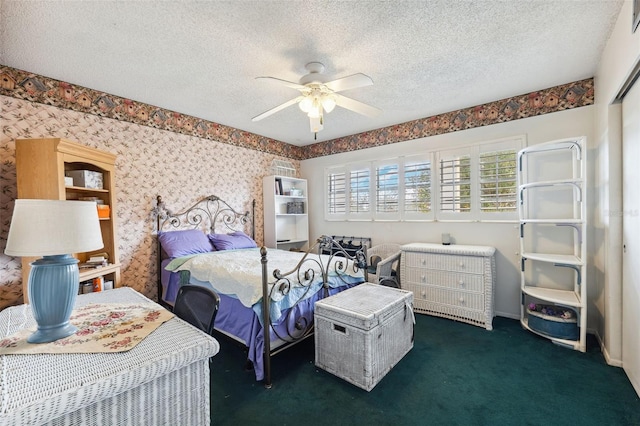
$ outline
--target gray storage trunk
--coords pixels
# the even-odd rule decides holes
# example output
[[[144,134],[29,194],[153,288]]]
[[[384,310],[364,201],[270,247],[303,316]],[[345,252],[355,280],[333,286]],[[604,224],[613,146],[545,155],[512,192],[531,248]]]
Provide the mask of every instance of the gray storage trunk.
[[[408,291],[369,283],[364,283],[357,286],[317,302],[315,306],[315,365],[357,386],[369,391],[406,355],[413,346],[413,335],[414,319],[412,307],[413,293]]]

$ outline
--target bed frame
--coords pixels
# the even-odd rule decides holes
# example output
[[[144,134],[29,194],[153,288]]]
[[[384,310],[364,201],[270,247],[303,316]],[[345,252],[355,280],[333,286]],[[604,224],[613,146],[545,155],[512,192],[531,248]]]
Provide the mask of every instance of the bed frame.
[[[153,210],[156,220],[156,231],[165,231],[187,229],[200,229],[207,232],[219,232],[234,231],[240,229],[246,232],[249,226],[248,235],[255,240],[255,232],[254,217],[256,200],[251,201],[251,211],[238,212],[225,201],[214,195],[204,197],[188,208],[178,213],[172,213],[167,207],[159,194],[156,198],[156,206]],[[163,301],[163,290],[161,278],[162,248],[156,232],[157,260],[157,299],[159,304],[166,308],[171,310],[172,306]]]
[[[340,277],[350,266],[355,271],[363,269],[366,282],[366,245],[359,251],[349,253],[333,238],[321,235],[307,251],[293,270],[287,272],[268,267],[268,249],[262,245],[260,249],[262,272],[262,303],[264,350],[263,356],[264,368],[264,386],[271,389],[271,356],[313,335],[313,321],[309,322],[303,318],[294,318],[294,331],[287,327],[286,335],[279,334],[271,323],[269,300],[276,294],[286,295],[294,285],[308,287],[305,296],[312,287],[308,286],[315,280],[314,264],[320,270],[323,286],[323,298],[329,295],[328,274],[333,271]],[[251,201],[251,211],[239,212],[214,194],[203,198],[190,207],[178,213],[173,213],[166,208],[161,196],[157,196],[157,204],[154,210],[157,220],[157,231],[165,231],[185,229],[201,229],[206,232],[217,233],[239,230],[243,230],[255,239],[255,226],[254,222],[255,200]],[[162,255],[160,243],[157,241],[158,302],[167,308],[173,308],[162,299],[161,267]],[[189,273],[183,270],[180,275],[180,285],[189,284]],[[276,348],[271,348],[271,331],[275,333],[281,344]],[[327,256],[309,256],[313,254],[332,253]],[[291,307],[286,315],[290,315],[295,311]],[[349,267],[349,260],[353,261]]]

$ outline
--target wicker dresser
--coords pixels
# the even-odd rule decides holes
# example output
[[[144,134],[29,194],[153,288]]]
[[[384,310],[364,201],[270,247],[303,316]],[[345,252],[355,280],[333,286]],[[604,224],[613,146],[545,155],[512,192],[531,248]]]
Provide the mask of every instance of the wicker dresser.
[[[130,351],[115,353],[18,355],[0,355],[0,425],[210,425],[209,384],[209,358],[218,352],[219,344],[215,339],[175,317],[161,325]],[[130,288],[122,288],[78,296],[76,307],[91,303],[154,303]],[[0,312],[0,340],[22,328],[36,326],[28,304],[9,308]]]
[[[453,245],[445,245],[425,243],[414,243],[401,246],[401,278],[402,288],[414,292],[414,308],[415,312],[439,316],[473,324],[491,330],[494,311],[495,259],[495,248],[483,246]]]

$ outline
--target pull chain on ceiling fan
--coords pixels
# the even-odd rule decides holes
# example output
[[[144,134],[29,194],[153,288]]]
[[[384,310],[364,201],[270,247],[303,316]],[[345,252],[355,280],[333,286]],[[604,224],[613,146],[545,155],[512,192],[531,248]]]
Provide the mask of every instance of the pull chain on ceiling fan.
[[[253,118],[252,121],[256,122],[292,105],[297,103],[300,109],[307,114],[310,121],[310,130],[315,134],[323,129],[324,121],[324,113],[330,113],[336,105],[366,116],[374,116],[380,113],[380,109],[349,98],[337,93],[346,90],[372,85],[372,79],[364,74],[358,73],[342,78],[323,83],[324,77],[322,73],[325,67],[321,62],[311,62],[305,66],[309,73],[301,78],[299,83],[291,82],[273,77],[257,77],[257,79],[264,79],[271,80],[300,91],[300,95]]]

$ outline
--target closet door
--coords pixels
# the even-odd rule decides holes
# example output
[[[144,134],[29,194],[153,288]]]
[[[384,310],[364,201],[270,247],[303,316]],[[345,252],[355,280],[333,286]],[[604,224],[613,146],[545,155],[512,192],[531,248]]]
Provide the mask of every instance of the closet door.
[[[640,317],[640,192],[638,188],[640,180],[640,80],[638,80],[624,97],[623,102],[623,245],[623,342],[622,354],[623,367],[637,393],[640,394]]]

